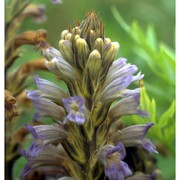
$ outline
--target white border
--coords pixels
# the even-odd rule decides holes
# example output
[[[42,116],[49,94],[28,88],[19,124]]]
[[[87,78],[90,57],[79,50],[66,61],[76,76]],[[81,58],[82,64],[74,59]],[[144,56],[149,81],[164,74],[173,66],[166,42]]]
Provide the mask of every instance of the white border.
[[[0,154],[0,171],[1,179],[4,179],[4,173],[5,169],[4,168],[5,156],[4,151],[5,153],[5,146],[4,142],[5,134],[5,128],[4,107],[4,20],[5,14],[4,16],[5,10],[4,1],[0,1],[0,8],[1,6],[0,15],[0,22],[1,26],[0,35],[0,51],[1,49],[0,58],[0,94],[1,92],[0,111],[1,115],[0,122],[1,120],[0,127],[0,145],[1,149]]]

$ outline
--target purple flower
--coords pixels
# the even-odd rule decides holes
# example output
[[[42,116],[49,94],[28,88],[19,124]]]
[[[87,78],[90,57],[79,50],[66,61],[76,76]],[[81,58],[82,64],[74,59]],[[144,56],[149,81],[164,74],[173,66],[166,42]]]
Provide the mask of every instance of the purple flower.
[[[53,95],[55,100],[56,97],[56,99],[65,98],[67,97],[67,93],[63,92],[65,91],[59,87],[55,84],[45,79],[39,78],[38,74],[37,76],[36,74],[34,77],[34,80],[36,84],[39,89],[40,90],[44,93],[48,94],[49,95]]]
[[[113,106],[111,108],[109,114],[110,118],[113,120],[125,115],[131,115],[135,114],[139,115],[143,117],[148,117],[149,114],[147,112],[140,109],[139,108],[140,100],[139,93],[138,91],[134,93],[134,92],[129,90],[128,92],[127,90],[126,96],[128,96],[124,98]],[[132,93],[132,95],[129,94]]]
[[[69,120],[73,122],[76,122],[78,124],[82,124],[84,123],[86,119],[85,114],[85,103],[84,99],[80,96],[74,96],[76,97],[71,97],[64,99],[62,99],[65,108],[68,113],[69,114],[65,117],[64,122],[65,123]]]
[[[37,90],[33,91],[26,91],[27,95],[28,98],[31,99],[34,104],[36,108],[36,112],[35,116],[36,118],[45,117],[50,117],[56,120],[60,121],[64,118],[65,114],[65,112],[63,108],[50,100],[51,99],[44,98],[40,95],[43,95]]]
[[[144,150],[145,148],[148,152],[153,153],[158,153],[158,151],[157,151],[155,146],[149,139],[145,139],[143,140],[143,144]]]
[[[58,171],[56,173],[58,174],[62,172],[65,173],[64,170],[63,163],[67,162],[68,160],[68,159],[61,151],[61,149],[56,146],[50,144],[43,146],[41,141],[36,141],[38,142],[34,142],[27,151],[23,150],[20,151],[20,154],[24,156],[28,161],[26,165],[24,167],[20,175],[22,177],[26,176],[32,169],[40,167],[48,167],[49,170],[54,170]]]
[[[119,143],[115,146],[111,145],[107,145],[102,148],[99,153],[99,158],[102,163],[105,166],[104,171],[107,177],[111,180],[124,180],[126,176],[127,177],[133,174],[129,168],[128,164],[122,161],[126,155],[125,149],[123,144],[121,143]]]
[[[49,61],[50,61],[55,57],[59,57],[57,56],[62,57],[61,53],[59,52],[61,51],[59,51],[53,47],[50,47],[46,49],[43,49],[43,56]]]
[[[130,126],[119,131],[115,133],[110,137],[110,141],[114,144],[117,144],[119,142],[123,143],[125,147],[139,146],[143,147],[148,151],[151,153],[157,153],[155,146],[152,144],[150,140],[147,140],[146,141],[145,136],[148,131],[153,125],[153,123],[146,123],[146,124]]]
[[[104,86],[103,89],[102,97],[101,99],[106,102],[112,102],[118,98],[123,97],[127,94],[132,95],[133,95],[134,92],[135,91],[126,89],[132,82],[137,81],[143,78],[144,75],[143,75],[140,73],[134,76],[134,75],[138,70],[138,69],[135,65],[127,64],[125,58],[119,58],[118,60],[114,61],[110,67],[103,86]],[[129,93],[133,92],[132,93],[132,94]]]
[[[43,149],[38,143],[34,142],[33,142],[27,151],[23,150],[20,151],[21,156],[22,155],[27,159],[34,157],[36,157]]]
[[[54,143],[58,143],[62,141],[67,134],[67,131],[64,130],[62,126],[55,124],[57,125],[41,125],[35,126],[25,125],[25,127],[30,133],[31,131],[31,133],[35,139],[39,139],[44,140],[44,144]]]

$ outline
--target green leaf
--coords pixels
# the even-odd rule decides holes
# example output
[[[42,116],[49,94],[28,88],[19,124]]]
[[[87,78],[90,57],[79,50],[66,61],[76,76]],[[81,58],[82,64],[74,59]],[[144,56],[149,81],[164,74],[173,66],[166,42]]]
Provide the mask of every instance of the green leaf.
[[[174,100],[168,110],[165,112],[164,113],[159,119],[158,122],[159,126],[163,127],[167,125],[169,122],[168,120],[170,119],[174,119],[175,107],[175,100]],[[172,121],[173,124],[172,125],[175,123]]]
[[[148,25],[148,26],[146,34],[146,41],[149,42],[149,46],[152,47],[153,50],[155,51],[157,49],[158,43],[156,37],[155,30],[154,32],[154,27],[152,25]]]
[[[156,122],[156,103],[154,97],[151,102],[151,107],[150,105],[151,110],[150,108],[151,115],[150,113],[150,119],[154,122]]]
[[[149,110],[150,108],[150,100],[144,85],[142,85],[140,92],[140,96],[141,108],[144,109]]]

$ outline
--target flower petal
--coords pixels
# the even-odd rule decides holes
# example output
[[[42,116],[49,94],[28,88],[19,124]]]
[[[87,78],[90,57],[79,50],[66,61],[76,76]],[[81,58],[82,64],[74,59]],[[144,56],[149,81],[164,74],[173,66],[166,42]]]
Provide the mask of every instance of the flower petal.
[[[39,115],[36,117],[51,117],[55,119],[55,120],[59,120],[61,121],[65,117],[65,113],[64,109],[60,106],[59,106],[50,100],[45,98],[41,98],[38,93],[37,91],[27,91],[27,97],[32,100],[36,108],[36,113]]]
[[[53,94],[54,97],[55,95],[57,99],[63,98],[67,97],[67,94],[63,91],[65,90],[63,90],[55,84],[47,80],[40,78],[36,75],[34,78],[34,79],[36,83],[36,84],[41,91],[48,94]]]
[[[104,100],[102,101],[108,101],[106,100],[111,99],[112,96],[122,90],[128,87],[131,82],[132,78],[132,76],[123,76],[125,77],[121,77],[117,79],[116,79],[109,84],[105,87],[104,87],[102,99]]]
[[[54,57],[58,57],[56,56],[62,57],[61,53],[56,49],[54,47],[50,47],[44,50],[43,51],[43,56],[49,61],[51,61]]]
[[[150,140],[146,139],[143,140],[143,144],[144,150],[145,148],[148,152],[153,153],[158,153],[158,151],[157,151],[155,146]]]
[[[139,105],[139,93],[137,93],[130,96],[129,96],[123,99],[119,102],[114,105],[110,110],[109,115],[111,119],[115,119],[119,118],[124,115],[128,115],[135,114],[139,115],[143,117],[147,117],[148,115],[149,114],[145,111],[138,109]]]
[[[124,144],[124,146],[128,147],[129,146],[133,146],[142,145],[143,143],[144,138],[147,132],[153,125],[153,123],[149,123],[151,122],[145,124],[139,125],[130,126],[119,131],[113,134],[110,138],[110,139],[113,143],[114,144],[118,144],[116,143],[120,142]]]
[[[66,110],[68,113],[68,114],[64,120],[64,124],[65,123],[69,120],[73,122],[76,122],[78,124],[82,124],[84,123],[86,119],[85,112],[85,103],[84,99],[80,96],[74,96],[76,97],[71,97],[64,99],[62,99],[63,102]]]
[[[38,138],[39,139],[44,140],[45,143],[43,144],[55,143],[57,142],[58,143],[62,141],[66,135],[67,133],[63,128],[58,125],[57,126],[53,125],[41,125],[35,126],[25,125],[25,128],[32,134],[34,138]]]

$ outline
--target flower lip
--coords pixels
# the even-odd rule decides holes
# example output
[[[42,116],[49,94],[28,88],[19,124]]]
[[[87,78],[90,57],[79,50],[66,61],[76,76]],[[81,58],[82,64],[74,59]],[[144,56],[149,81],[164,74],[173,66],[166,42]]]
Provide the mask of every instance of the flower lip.
[[[146,134],[149,129],[153,126],[154,126],[154,123],[150,122],[148,122],[147,121],[146,126],[144,133]]]
[[[112,148],[107,151],[106,156],[107,157],[112,154],[116,152],[122,153],[121,154],[121,159],[123,159],[126,155],[125,149],[123,144],[122,143],[118,143],[115,147]]]
[[[34,138],[38,138],[39,137],[37,133],[33,127],[34,126],[31,126],[26,124],[24,125],[25,129],[26,129],[32,134]]]
[[[107,145],[103,147],[100,151],[100,157],[99,155],[101,161],[104,166],[104,170],[107,177],[112,180],[121,179],[123,179],[128,176],[132,175],[132,173],[129,167],[126,163],[122,161],[126,155],[125,149],[123,144],[120,142],[115,146],[111,145]]]
[[[70,97],[65,99],[64,97],[62,100],[62,101],[64,104],[64,106],[66,110],[68,113],[68,114],[64,120],[64,124],[65,123],[69,120],[73,122],[76,122],[78,124],[83,124],[85,121],[86,120],[85,115],[85,103],[84,99],[80,96],[73,96],[75,97]]]
[[[144,139],[143,141],[143,145],[144,149],[145,149],[152,154],[153,153],[154,153],[158,154],[158,150],[157,152],[155,145],[148,139]]]

